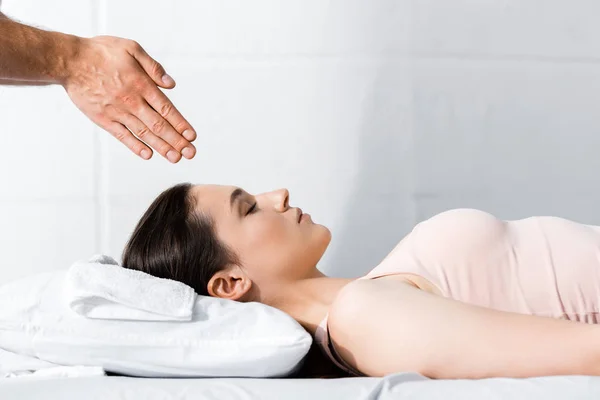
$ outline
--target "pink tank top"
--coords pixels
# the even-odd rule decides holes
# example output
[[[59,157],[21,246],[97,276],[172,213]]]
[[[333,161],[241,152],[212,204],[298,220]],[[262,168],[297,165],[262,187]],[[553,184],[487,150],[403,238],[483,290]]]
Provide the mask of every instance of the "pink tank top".
[[[475,305],[506,311],[593,323],[599,323],[600,293],[600,227],[582,224],[561,218],[543,216],[511,221],[500,220],[487,213],[471,209],[457,209],[444,212],[418,224],[392,251],[385,259],[365,276],[358,279],[374,279],[382,276],[407,273],[417,275],[429,281],[446,297]],[[328,336],[327,315],[316,329],[315,340],[324,352],[336,365],[352,375],[362,375],[344,362],[335,351]]]

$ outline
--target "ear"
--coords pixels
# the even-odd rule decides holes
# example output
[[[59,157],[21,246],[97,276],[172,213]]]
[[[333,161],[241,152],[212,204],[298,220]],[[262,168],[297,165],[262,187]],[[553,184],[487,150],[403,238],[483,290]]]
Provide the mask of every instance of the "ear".
[[[239,266],[235,265],[226,268],[214,274],[208,282],[207,289],[210,296],[240,301],[244,301],[244,298],[249,295],[252,284],[251,280]]]

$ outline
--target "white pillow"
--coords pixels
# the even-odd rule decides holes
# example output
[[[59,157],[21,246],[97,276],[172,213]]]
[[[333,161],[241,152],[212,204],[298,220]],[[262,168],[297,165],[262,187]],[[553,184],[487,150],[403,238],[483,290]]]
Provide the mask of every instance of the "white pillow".
[[[62,292],[65,270],[29,276],[0,287],[0,348],[20,354],[34,356],[55,364],[101,366],[107,371],[136,376],[153,377],[281,377],[292,373],[299,365],[310,348],[313,339],[294,319],[277,309],[258,303],[242,303],[198,295],[191,322],[159,322],[88,319],[73,312],[63,299]]]

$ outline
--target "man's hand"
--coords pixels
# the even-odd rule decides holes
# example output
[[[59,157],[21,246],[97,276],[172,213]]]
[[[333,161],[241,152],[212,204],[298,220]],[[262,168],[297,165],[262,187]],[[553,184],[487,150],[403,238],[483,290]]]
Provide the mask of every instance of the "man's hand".
[[[88,39],[79,39],[75,55],[67,64],[67,74],[61,83],[76,106],[95,123],[109,132],[136,154],[145,159],[152,157],[152,151],[142,140],[174,164],[180,160],[181,154],[188,159],[194,157],[196,150],[190,142],[197,138],[194,130],[157,86],[168,89],[175,87],[175,81],[168,75],[160,64],[149,56],[140,45],[133,41],[110,36],[101,36]]]
[[[175,82],[165,72],[161,65],[154,60],[136,43],[130,40],[104,36],[89,39],[61,33],[42,30],[16,22],[0,13],[0,84],[29,85],[61,84],[77,107],[94,122],[109,132],[142,158],[147,159],[153,155],[150,146],[173,163],[178,162],[182,155],[190,160],[195,154],[195,147],[189,143],[197,138],[194,130],[157,86],[168,89],[175,87]]]

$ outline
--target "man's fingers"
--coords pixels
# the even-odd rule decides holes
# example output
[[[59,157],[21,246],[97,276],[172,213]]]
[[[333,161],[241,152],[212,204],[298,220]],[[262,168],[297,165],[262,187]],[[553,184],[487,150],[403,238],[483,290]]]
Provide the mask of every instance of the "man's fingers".
[[[166,120],[167,120],[172,127],[186,139],[191,142],[196,139],[196,133],[189,123],[181,114],[172,103],[165,94],[158,89],[154,89],[146,95],[146,100],[155,111]]]
[[[184,158],[191,159],[195,154],[195,147],[173,128],[170,123],[155,111],[147,102],[146,105],[141,107],[136,113],[136,117],[148,127],[152,133],[166,142],[171,146],[179,153],[183,154]]]
[[[159,63],[147,54],[145,50],[138,44],[134,43],[131,50],[131,54],[138,62],[146,73],[155,83],[157,85],[167,89],[172,89],[175,85],[175,81],[166,72],[160,63]]]
[[[167,97],[158,89],[153,87],[146,91],[143,91],[145,99],[156,112],[173,128],[189,142],[196,140],[196,133],[189,123],[183,117]],[[134,44],[131,48],[131,53],[146,73],[154,82],[157,85],[164,88],[171,88],[175,86],[174,80],[167,74],[162,66],[158,62],[148,55],[144,49],[138,44],[134,42]],[[187,143],[182,148],[189,148],[184,155],[188,159],[195,155],[195,149]],[[173,147],[178,148],[175,142],[171,142],[169,138],[165,138]],[[154,132],[160,136],[162,135],[158,132]],[[148,123],[148,121],[143,122]]]
[[[142,142],[135,137],[127,128],[120,123],[116,122],[108,123],[104,128],[133,152],[142,158],[148,160],[152,155],[152,150]]]
[[[160,88],[171,88],[175,86],[174,80],[167,75],[163,67],[155,60],[135,41],[106,36],[100,36],[88,40],[81,48],[82,65],[93,65],[95,68],[84,68],[83,79],[69,80],[64,85],[71,99],[87,116],[122,142],[133,152],[146,159],[151,158],[153,148],[170,161],[175,163],[179,161],[182,155],[189,159],[194,157],[196,149],[190,142],[197,137],[190,125],[162,92]],[[113,76],[121,77],[124,79],[106,79]]]
[[[121,122],[140,139],[142,140],[158,152],[169,161],[176,164],[181,158],[181,156],[179,152],[159,137],[154,134],[147,126],[146,124],[139,120],[136,116],[129,114],[121,118]]]

